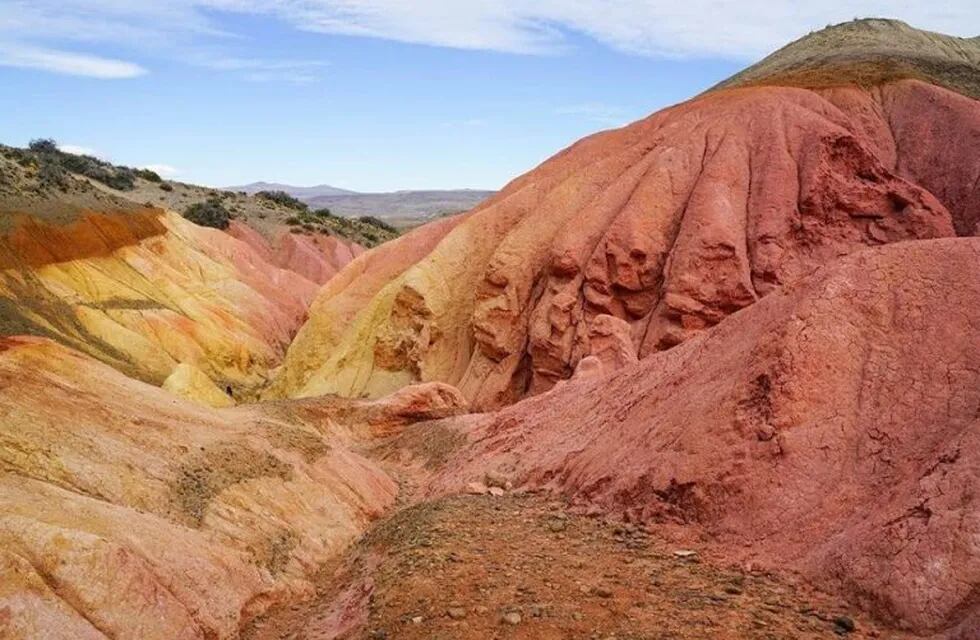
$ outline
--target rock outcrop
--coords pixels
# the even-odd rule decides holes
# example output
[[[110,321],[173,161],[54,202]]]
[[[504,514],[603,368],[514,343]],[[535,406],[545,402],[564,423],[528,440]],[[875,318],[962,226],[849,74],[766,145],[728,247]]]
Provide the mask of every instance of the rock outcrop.
[[[128,638],[172,640],[237,637],[239,625],[272,605],[310,592],[309,574],[348,544],[394,499],[397,485],[374,464],[348,450],[345,437],[326,428],[330,423],[285,420],[258,406],[216,411],[180,400],[162,390],[128,378],[108,367],[45,339],[21,338],[0,341],[0,584],[0,635],[4,638]]]
[[[859,249],[894,242],[973,234],[980,209],[980,106],[975,100],[915,79],[872,87],[846,86],[816,89],[764,86],[719,90],[665,110],[632,125],[586,138],[517,180],[472,212],[411,233],[387,248],[397,267],[357,260],[322,291],[308,321],[292,345],[272,394],[297,398],[324,393],[382,395],[413,381],[443,381],[458,387],[476,408],[494,408],[545,390],[570,375],[589,352],[597,318],[612,316],[629,325],[631,350],[641,358],[678,345],[783,286],[797,282],[823,264]]]
[[[498,412],[459,422],[471,443],[437,478],[433,492],[461,491],[490,472],[507,474],[521,487],[543,487],[568,495],[583,509],[619,513],[631,521],[677,524],[685,536],[711,541],[715,554],[774,568],[792,568],[874,612],[889,623],[930,637],[973,638],[980,625],[980,495],[980,277],[980,239],[966,238],[904,243],[861,251],[828,265],[795,286],[783,287],[746,310],[674,348],[607,376],[573,379],[551,391]]]

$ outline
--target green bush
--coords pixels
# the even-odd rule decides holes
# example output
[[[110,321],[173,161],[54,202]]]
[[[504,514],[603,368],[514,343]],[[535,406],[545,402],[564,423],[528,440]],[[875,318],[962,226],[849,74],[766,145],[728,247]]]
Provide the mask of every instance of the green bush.
[[[160,189],[167,192],[172,192],[174,187],[170,184],[166,182],[161,182],[159,185],[159,189]]]
[[[333,214],[329,208],[321,208],[313,211],[312,214],[317,217],[322,218],[332,219],[336,219],[339,217],[337,215]]]
[[[227,229],[230,223],[231,215],[221,202],[221,201],[215,198],[211,198],[204,202],[195,203],[189,206],[185,211],[183,216],[190,221],[198,225],[220,229]]]
[[[284,191],[260,191],[255,194],[256,197],[267,200],[276,204],[289,208],[302,211],[306,211],[309,206]]]
[[[56,141],[50,138],[40,138],[31,140],[28,147],[33,152],[43,154],[56,154],[61,153],[57,146]]]
[[[302,224],[302,220],[296,216],[291,216],[285,220],[285,224],[292,226],[297,226]]]
[[[159,174],[149,169],[142,168],[140,169],[136,169],[132,172],[138,177],[151,182],[160,183],[163,181]]]

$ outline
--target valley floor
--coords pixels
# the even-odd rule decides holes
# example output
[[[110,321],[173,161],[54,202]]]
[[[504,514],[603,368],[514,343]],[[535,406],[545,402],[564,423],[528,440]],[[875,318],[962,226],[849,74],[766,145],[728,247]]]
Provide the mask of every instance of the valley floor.
[[[783,576],[726,566],[692,549],[682,549],[668,543],[655,526],[637,527],[570,513],[565,504],[545,494],[525,494],[453,496],[402,508],[370,530],[343,558],[324,568],[318,577],[318,594],[315,599],[276,610],[256,621],[242,634],[246,640],[407,639],[460,639],[509,638],[532,639],[596,638],[685,640],[699,638],[788,639],[901,637],[890,633],[882,635],[871,621],[857,615],[845,604]]]

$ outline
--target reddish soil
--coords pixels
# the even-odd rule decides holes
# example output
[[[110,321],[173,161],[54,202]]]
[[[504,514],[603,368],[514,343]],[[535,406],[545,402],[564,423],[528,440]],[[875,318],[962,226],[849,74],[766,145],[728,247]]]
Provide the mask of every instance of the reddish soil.
[[[668,545],[655,527],[641,528],[568,513],[564,505],[538,494],[503,496],[456,496],[404,509],[371,530],[342,562],[333,564],[320,573],[318,595],[314,600],[283,609],[256,623],[242,636],[248,640],[309,640],[333,638],[466,639],[503,638],[530,639],[599,638],[642,639],[742,638],[747,639],[810,639],[846,636],[853,638],[882,637],[875,625],[841,602],[796,583],[790,576],[748,571],[723,564],[697,550]]]

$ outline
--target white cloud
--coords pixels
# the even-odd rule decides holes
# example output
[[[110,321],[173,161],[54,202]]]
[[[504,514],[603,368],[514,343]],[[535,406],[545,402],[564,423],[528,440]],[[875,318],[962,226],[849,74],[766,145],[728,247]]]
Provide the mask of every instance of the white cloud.
[[[264,82],[281,81],[302,84],[317,81],[319,69],[328,66],[327,62],[314,60],[270,60],[232,57],[216,55],[201,55],[196,58],[195,63],[203,67],[221,71],[240,72],[242,77],[248,80],[256,82]]]
[[[167,164],[148,164],[140,167],[146,169],[153,171],[162,177],[166,179],[172,178],[180,173],[179,169]]]
[[[915,26],[970,37],[980,32],[980,15],[974,0],[950,0],[940,3],[917,3],[889,0],[832,0],[806,5],[793,0],[746,0],[742,2],[721,2],[717,0],[538,0],[413,0],[283,0],[273,5],[255,0],[210,0],[208,4],[234,10],[275,14],[300,29],[337,34],[375,37],[408,42],[468,49],[484,49],[516,53],[557,53],[571,46],[569,32],[583,34],[614,49],[635,54],[658,56],[717,56],[742,59],[760,56],[811,30],[855,17],[878,16],[901,18]]]
[[[134,63],[91,55],[58,50],[40,48],[26,45],[5,45],[0,42],[0,65],[13,67],[35,69],[63,74],[104,79],[122,79],[136,77],[145,74],[146,70]]]
[[[109,44],[259,80],[309,81],[316,78],[320,61],[250,60],[251,66],[226,62],[243,59],[224,55],[246,41],[250,49],[261,50],[262,44],[225,31],[222,13],[248,14],[285,23],[296,29],[318,33],[370,37],[427,45],[527,54],[559,54],[576,45],[575,35],[589,38],[612,49],[638,55],[669,57],[718,57],[743,60],[757,58],[811,30],[855,17],[880,16],[899,18],[915,26],[962,36],[980,34],[980,15],[975,0],[947,0],[937,3],[884,0],[831,0],[807,4],[792,0],[745,0],[736,3],[713,0],[469,0],[168,0],[1,0],[0,5],[0,42],[9,37],[24,43],[67,42],[86,45]],[[0,63],[99,77],[131,77],[144,71],[138,64],[41,48],[14,53],[0,46]]]
[[[57,146],[60,151],[71,154],[80,155],[85,155],[103,159],[107,158],[94,149],[89,147],[71,144],[59,144]]]

